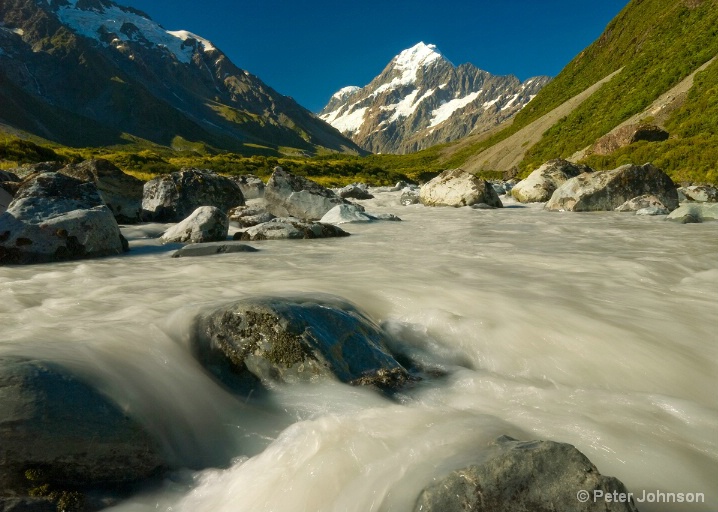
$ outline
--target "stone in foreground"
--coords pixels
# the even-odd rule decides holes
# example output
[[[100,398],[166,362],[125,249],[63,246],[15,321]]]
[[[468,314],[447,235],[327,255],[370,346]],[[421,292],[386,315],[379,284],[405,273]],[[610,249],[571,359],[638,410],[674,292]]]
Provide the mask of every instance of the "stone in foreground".
[[[469,206],[479,203],[484,203],[496,207],[502,207],[503,205],[500,200],[492,185],[486,181],[477,177],[472,174],[461,169],[452,169],[445,171],[421,187],[419,197],[421,203],[427,206],[450,206],[454,207]]]
[[[265,199],[267,203],[267,210],[277,217],[294,217],[305,220],[317,220],[321,218],[337,204],[346,204],[347,202],[332,191],[306,178],[292,174],[280,167],[276,167],[265,188]]]
[[[547,441],[521,442],[503,435],[495,444],[494,452],[486,462],[455,471],[424,489],[417,501],[413,512],[513,512],[520,511],[543,512],[637,512],[636,506],[631,502],[618,502],[601,499],[593,500],[594,493],[603,492],[602,497],[615,492],[627,496],[628,492],[623,484],[615,478],[602,476],[591,462],[572,445]],[[583,501],[583,492],[588,492],[589,500]]]
[[[175,172],[149,181],[144,185],[144,191],[141,216],[143,221],[156,222],[180,222],[201,206],[215,206],[226,214],[232,207],[244,205],[245,201],[239,186],[232,180],[207,170],[191,169],[183,169],[179,172]]]
[[[387,334],[352,304],[341,298],[329,295],[308,295],[304,296],[247,298],[220,308],[199,318],[195,345],[199,359],[222,381],[234,388],[241,387],[236,384],[250,382],[254,379],[266,384],[278,383],[311,382],[328,378],[351,384],[372,385],[387,389],[399,387],[410,379],[409,374],[391,355],[386,344]]]
[[[525,179],[516,184],[511,190],[511,195],[518,201],[522,203],[539,202],[545,202],[549,200],[556,189],[570,179],[579,175],[584,172],[592,172],[591,168],[574,164],[565,160],[556,159],[546,162],[534,171]]]
[[[628,164],[613,170],[589,173],[584,173],[567,181],[556,190],[549,201],[545,204],[545,209],[553,211],[612,211],[630,199],[645,195],[654,195],[668,210],[673,210],[678,207],[678,196],[674,183],[663,171],[650,164],[645,164],[640,166]]]
[[[350,234],[335,225],[316,222],[307,222],[291,217],[286,217],[282,218],[275,218],[270,221],[250,227],[243,231],[235,233],[234,240],[248,241],[269,240],[294,239],[309,239],[339,237],[349,236]]]
[[[167,466],[155,442],[141,426],[116,405],[77,377],[56,364],[35,360],[6,356],[0,358],[0,423],[0,494],[25,494],[29,488],[47,484],[52,490],[86,488],[99,485],[116,485],[137,482],[157,474]]]
[[[682,223],[701,223],[705,221],[718,220],[718,203],[690,203],[688,204],[684,204],[669,214],[666,220]]]
[[[176,251],[172,256],[173,258],[188,257],[210,256],[211,255],[244,252],[257,252],[258,249],[248,245],[232,241],[224,242],[213,242],[188,245]]]
[[[168,229],[160,238],[163,243],[179,242],[180,243],[194,243],[213,242],[226,240],[228,234],[229,222],[227,215],[217,208],[210,206],[203,206],[198,208],[188,217],[181,222]]]
[[[94,183],[81,181],[55,172],[37,174],[24,182],[6,211],[0,215],[0,264],[27,264],[71,260],[120,254],[128,248],[111,211],[103,202]]]

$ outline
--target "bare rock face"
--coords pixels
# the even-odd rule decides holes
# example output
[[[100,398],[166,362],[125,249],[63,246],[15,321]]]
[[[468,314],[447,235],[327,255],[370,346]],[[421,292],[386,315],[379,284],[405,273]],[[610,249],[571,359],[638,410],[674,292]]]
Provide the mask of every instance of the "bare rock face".
[[[668,132],[655,125],[642,125],[632,124],[620,128],[598,139],[589,152],[599,155],[608,155],[621,148],[639,141],[648,141],[652,142],[668,140],[669,136]]]
[[[144,182],[125,173],[109,161],[102,159],[91,159],[78,164],[71,164],[59,170],[60,173],[73,177],[82,181],[92,182],[96,185],[101,198],[110,209],[118,222],[127,224],[139,222],[143,192]]]
[[[258,297],[244,299],[220,308],[199,318],[195,345],[199,359],[222,381],[235,388],[240,383],[257,380],[265,384],[303,382],[312,382],[318,379],[336,379],[345,383],[392,388],[409,381],[409,374],[391,355],[386,345],[386,333],[355,306],[342,298],[329,295],[301,295],[285,297]]]
[[[547,441],[520,442],[504,435],[497,440],[493,455],[486,462],[455,471],[424,489],[417,501],[413,512],[509,512],[524,511],[547,512],[559,510],[563,512],[637,512],[634,502],[628,500],[628,491],[618,479],[601,475],[593,464],[572,445]],[[625,497],[624,502],[610,500],[614,492]],[[610,494],[609,501],[603,498]]]
[[[203,206],[198,208],[189,216],[181,222],[170,228],[160,237],[163,243],[176,242],[185,243],[183,242],[193,243],[214,242],[226,240],[228,234],[229,222],[227,215],[217,208],[212,206]]]
[[[5,212],[0,215],[0,264],[23,264],[70,260],[120,254],[128,248],[111,211],[102,201],[94,183],[81,181],[55,172],[36,174],[26,180]]]
[[[113,485],[136,482],[154,475],[167,466],[156,442],[141,427],[115,404],[71,373],[55,364],[42,361],[5,356],[0,358],[0,423],[0,495],[11,494],[22,495],[35,486],[48,485],[52,490],[69,486],[73,488],[86,488],[95,485]]]
[[[555,190],[561,185],[570,179],[584,172],[593,172],[588,166],[577,165],[565,160],[556,159],[547,162],[531,173],[528,177],[517,184],[511,189],[511,193],[514,198],[521,203],[540,202],[544,202],[548,201]]]
[[[265,199],[267,203],[267,210],[277,217],[294,217],[305,220],[317,220],[338,204],[348,203],[331,190],[303,177],[295,175],[279,167],[276,167],[265,188]]]
[[[555,211],[612,211],[630,199],[644,195],[654,195],[667,209],[672,210],[678,207],[678,197],[674,183],[663,171],[650,164],[645,164],[641,166],[628,164],[613,170],[582,174],[567,181],[554,192],[551,198],[546,204],[545,209]]]
[[[183,169],[180,171],[145,182],[141,216],[144,221],[165,222],[180,222],[201,206],[214,206],[226,213],[233,207],[246,204],[239,186],[232,180],[208,170],[190,169]]]
[[[451,206],[455,207],[468,206],[480,203],[484,203],[490,206],[499,207],[503,206],[492,185],[486,181],[477,177],[472,174],[461,169],[450,169],[445,171],[421,187],[419,195],[420,202],[426,206]]]

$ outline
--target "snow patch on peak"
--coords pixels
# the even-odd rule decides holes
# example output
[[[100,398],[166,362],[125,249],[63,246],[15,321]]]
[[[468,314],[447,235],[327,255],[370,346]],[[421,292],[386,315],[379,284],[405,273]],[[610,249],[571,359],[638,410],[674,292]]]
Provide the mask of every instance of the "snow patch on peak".
[[[456,111],[466,106],[478,98],[482,94],[483,90],[479,90],[463,97],[450,100],[432,111],[432,118],[429,127],[434,127],[450,118],[454,113]]]
[[[356,92],[360,90],[361,88],[357,86],[348,86],[342,88],[331,97],[339,100],[344,99]]]
[[[412,71],[418,70],[420,66],[425,66],[438,59],[442,58],[442,54],[437,50],[435,45],[431,44],[428,45],[422,42],[414,46],[401,52],[394,60],[394,64],[397,69]]]
[[[194,39],[202,44],[205,52],[216,50],[215,46],[208,40],[191,32],[184,30],[180,30],[178,31],[167,31],[167,33],[184,41],[188,39]]]

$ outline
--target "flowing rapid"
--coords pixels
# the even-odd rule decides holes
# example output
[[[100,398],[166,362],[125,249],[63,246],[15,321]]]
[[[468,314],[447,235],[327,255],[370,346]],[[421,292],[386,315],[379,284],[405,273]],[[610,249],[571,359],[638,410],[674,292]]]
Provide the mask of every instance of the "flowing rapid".
[[[420,490],[435,478],[481,460],[488,444],[504,433],[521,440],[544,439],[574,444],[605,474],[620,478],[632,493],[705,493],[705,503],[636,503],[641,511],[710,511],[718,506],[718,244],[718,222],[681,225],[655,218],[613,213],[552,213],[536,205],[487,210],[398,206],[398,193],[384,192],[363,203],[370,212],[398,214],[404,221],[342,225],[352,236],[340,239],[252,242],[259,252],[171,259],[172,246],[162,246],[148,235],[157,225],[123,228],[133,250],[121,257],[55,264],[0,268],[0,353],[32,356],[61,363],[86,377],[155,435],[180,468],[160,484],[110,508],[116,512],[222,512],[411,511]],[[239,398],[226,391],[196,362],[189,348],[193,322],[198,313],[249,295],[284,294],[290,292],[326,292],[351,300],[391,333],[396,346],[437,373],[389,399],[372,390],[331,382],[276,387],[261,395]]]

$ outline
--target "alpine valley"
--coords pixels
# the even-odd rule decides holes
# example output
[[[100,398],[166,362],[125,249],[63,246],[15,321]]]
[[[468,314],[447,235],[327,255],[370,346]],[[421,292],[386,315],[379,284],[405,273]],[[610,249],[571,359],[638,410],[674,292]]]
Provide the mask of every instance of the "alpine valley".
[[[255,76],[237,67],[208,40],[186,31],[167,31],[139,10],[118,5],[108,0],[3,0],[0,5],[0,122],[10,131],[34,135],[53,142],[76,147],[117,145],[141,139],[177,149],[188,149],[203,145],[246,154],[276,151],[313,154],[322,149],[340,152],[361,153],[358,147],[292,99],[278,93]]]
[[[551,78],[544,76],[532,77],[521,83],[515,76],[495,76],[469,63],[455,66],[438,51],[436,46],[422,42],[394,57],[381,73],[365,87],[348,86],[338,91],[320,113],[320,117],[349,137],[366,150],[375,153],[409,153],[441,143],[453,141],[467,135],[481,133],[509,119],[524,107]]]

